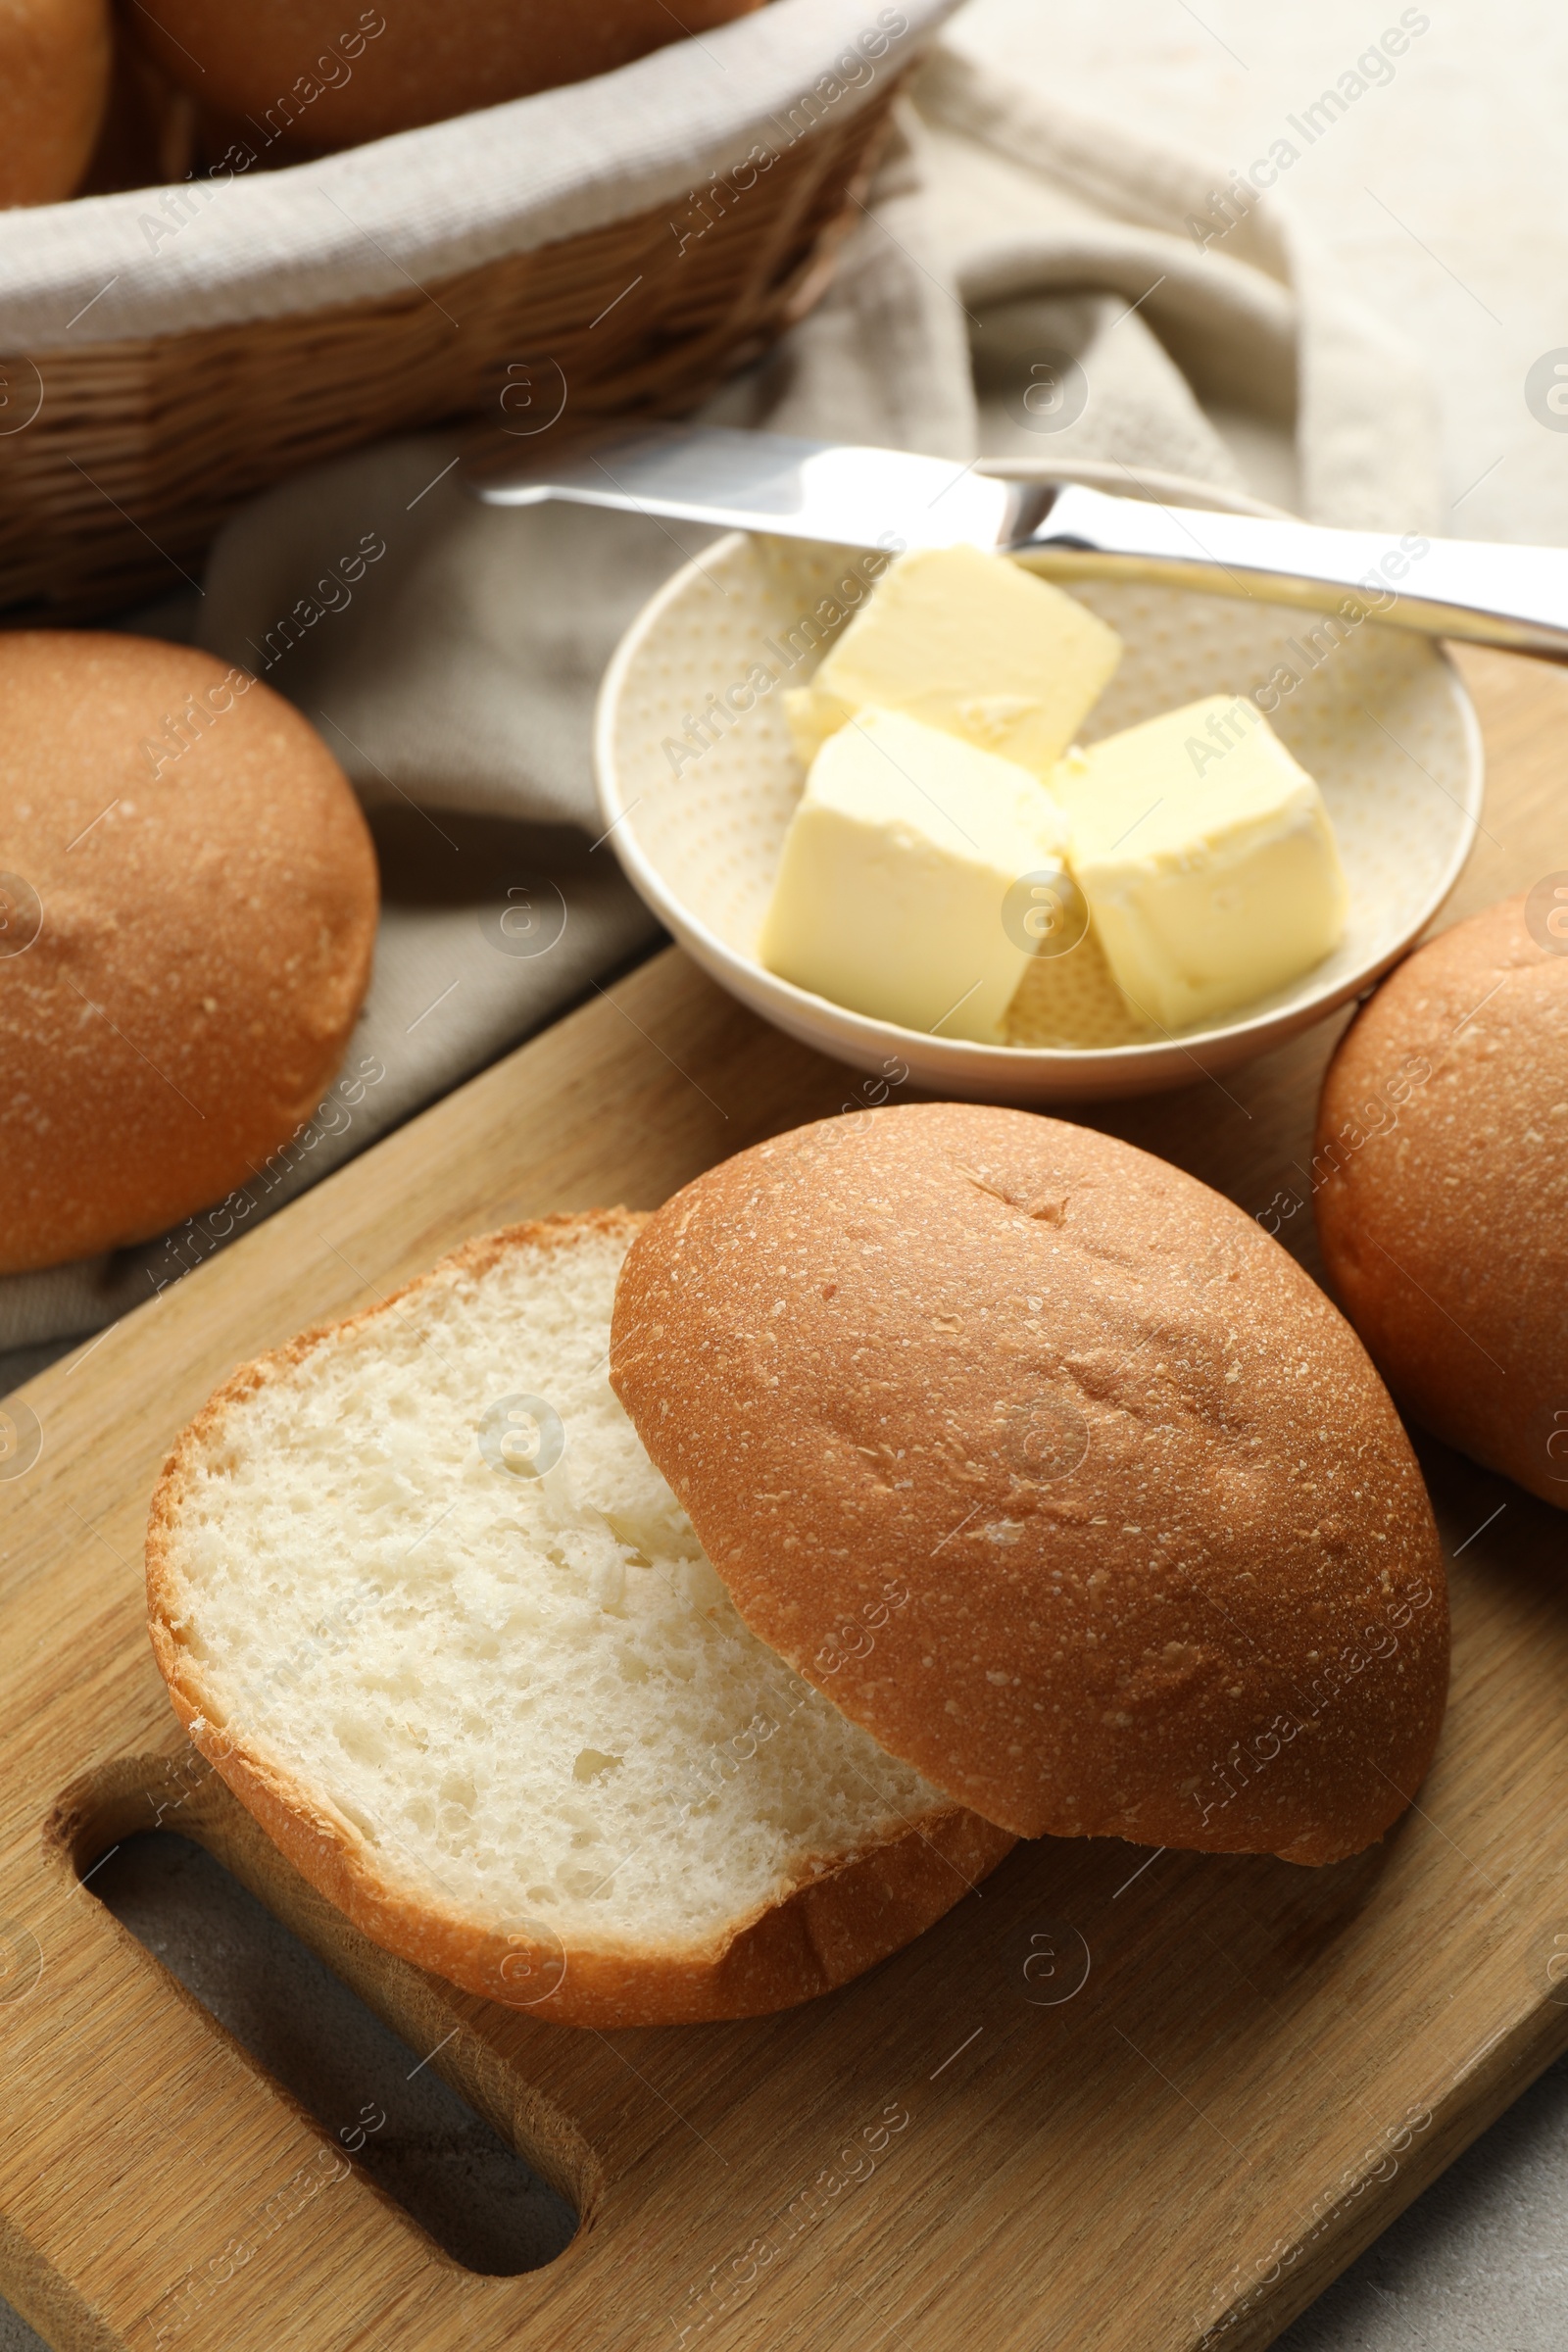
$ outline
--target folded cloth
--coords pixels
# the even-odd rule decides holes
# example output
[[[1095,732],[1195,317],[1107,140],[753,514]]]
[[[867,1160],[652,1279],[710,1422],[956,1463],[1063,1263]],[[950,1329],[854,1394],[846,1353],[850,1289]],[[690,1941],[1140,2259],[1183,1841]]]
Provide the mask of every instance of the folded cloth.
[[[0,1284],[0,1350],[20,1378],[45,1346],[87,1335],[161,1290],[226,1240],[564,1007],[656,936],[598,837],[589,748],[593,692],[617,637],[660,581],[706,541],[688,526],[562,506],[514,511],[480,508],[456,485],[454,444],[436,435],[406,438],[314,469],[256,500],[215,545],[194,632],[202,645],[272,683],[320,727],[378,825],[388,883],[371,993],[340,1078],[316,1116],[244,1194],[155,1244]],[[710,419],[920,450],[966,464],[979,455],[1045,458],[1128,487],[1174,473],[1273,496],[1327,523],[1408,529],[1430,523],[1439,482],[1434,408],[1419,368],[1275,198],[1248,209],[1210,162],[1146,141],[1004,80],[949,41],[925,67],[826,299],[760,365],[713,396]],[[382,550],[351,588],[341,559],[362,545]]]

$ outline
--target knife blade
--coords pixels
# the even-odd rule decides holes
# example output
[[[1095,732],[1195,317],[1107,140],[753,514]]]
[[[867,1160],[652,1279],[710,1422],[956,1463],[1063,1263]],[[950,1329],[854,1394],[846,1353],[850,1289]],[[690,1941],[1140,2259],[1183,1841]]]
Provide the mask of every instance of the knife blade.
[[[485,503],[519,507],[558,499],[672,519],[896,552],[962,543],[1022,556],[1053,577],[1141,577],[1211,594],[1297,606],[1568,661],[1568,552],[1550,548],[1330,528],[1282,517],[1260,517],[1108,494],[1081,484],[1008,480],[1003,461],[968,466],[909,453],[709,426],[612,427],[555,459],[547,455],[503,473],[469,472],[466,485]]]

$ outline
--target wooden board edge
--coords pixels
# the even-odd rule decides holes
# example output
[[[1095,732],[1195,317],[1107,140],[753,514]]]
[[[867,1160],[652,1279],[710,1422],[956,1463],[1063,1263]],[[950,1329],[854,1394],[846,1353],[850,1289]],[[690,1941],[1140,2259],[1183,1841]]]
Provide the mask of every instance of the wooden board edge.
[[[1545,1997],[1492,2041],[1427,2109],[1431,2127],[1411,2136],[1408,2149],[1351,2169],[1324,2218],[1288,2244],[1280,2240],[1254,2260],[1259,2281],[1240,2292],[1191,2338],[1192,2352],[1264,2352],[1305,2311],[1568,2049],[1568,2007]],[[1395,2168],[1380,2180],[1385,2163]]]

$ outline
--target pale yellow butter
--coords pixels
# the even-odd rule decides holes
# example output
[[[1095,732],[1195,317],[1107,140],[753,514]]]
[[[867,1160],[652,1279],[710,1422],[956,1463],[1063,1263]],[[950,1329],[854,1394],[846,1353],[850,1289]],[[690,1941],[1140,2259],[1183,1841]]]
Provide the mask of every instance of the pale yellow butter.
[[[1003,1043],[1004,1014],[1035,944],[1024,914],[1009,898],[1031,876],[1062,873],[1068,831],[1059,808],[1040,782],[1023,768],[902,713],[865,710],[854,714],[818,752],[789,828],[758,950],[760,962],[778,975],[852,1010],[920,1031],[991,1044]]]
[[[1337,844],[1320,792],[1249,700],[1215,695],[1073,753],[1058,766],[1052,786],[1071,819],[1074,871],[1115,980],[1137,1010],[1170,1032],[1234,1011],[1284,986],[1328,956],[1343,938],[1348,900]]]
[[[808,767],[824,741],[862,707],[899,710],[1048,778],[1118,663],[1122,649],[1117,635],[1077,600],[1004,557],[956,546],[909,552],[893,564],[825,657],[810,685],[786,695],[786,710],[797,753]]]

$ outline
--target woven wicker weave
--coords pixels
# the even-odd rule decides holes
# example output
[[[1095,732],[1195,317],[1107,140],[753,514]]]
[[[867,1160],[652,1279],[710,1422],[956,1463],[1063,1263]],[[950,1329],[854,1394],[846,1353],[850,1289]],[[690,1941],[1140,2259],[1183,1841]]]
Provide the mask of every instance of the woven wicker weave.
[[[517,430],[519,397],[565,404],[557,431],[607,413],[679,414],[802,316],[821,292],[884,138],[897,81],[843,122],[829,121],[792,146],[749,192],[694,214],[712,224],[680,245],[665,206],[390,299],[160,337],[34,351],[3,363],[14,407],[42,403],[26,428],[0,435],[0,612],[8,623],[100,612],[188,577],[220,523],[255,491],[314,462],[399,430],[467,418],[479,434]]]

